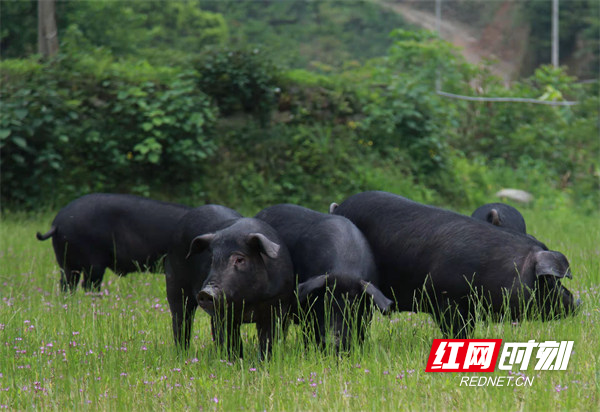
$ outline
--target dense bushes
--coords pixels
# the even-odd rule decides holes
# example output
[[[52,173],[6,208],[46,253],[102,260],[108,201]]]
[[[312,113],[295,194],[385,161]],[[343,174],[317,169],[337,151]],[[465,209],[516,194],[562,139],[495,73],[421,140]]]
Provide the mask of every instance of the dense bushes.
[[[192,175],[201,175],[204,160],[213,153],[215,147],[210,135],[216,116],[216,109],[205,94],[196,89],[193,77],[184,72],[165,82],[140,75],[137,80],[118,72],[118,68],[110,65],[100,73],[94,73],[93,69],[82,64],[74,56],[62,55],[57,59],[42,65],[29,61],[8,61],[2,65],[2,91],[3,109],[0,115],[0,129],[2,165],[2,203],[16,204],[34,207],[40,202],[63,202],[77,194],[92,191],[129,191],[148,194],[151,187],[155,190],[171,187],[181,182],[188,183]]]
[[[196,64],[196,68],[198,72],[198,87],[214,99],[223,115],[228,116],[240,111],[253,114],[264,126],[267,122],[271,112],[276,103],[275,96],[277,89],[277,79],[278,71],[272,62],[260,49],[243,50],[223,49],[219,48],[210,50],[201,55]]]
[[[599,182],[598,159],[600,152],[598,113],[599,102],[597,84],[586,89],[573,78],[566,75],[562,70],[543,65],[529,78],[514,83],[510,89],[495,83],[490,83],[483,88],[484,93],[494,96],[515,96],[546,100],[571,100],[579,102],[574,106],[553,106],[515,103],[511,104],[503,103],[485,104],[468,102],[463,104],[457,133],[451,142],[453,146],[459,148],[471,158],[483,158],[497,170],[504,168],[519,171],[523,176],[519,184],[533,192],[546,192],[550,188],[569,192],[574,195],[579,206],[595,211],[600,201],[598,187]],[[536,181],[534,174],[541,177]]]
[[[73,30],[59,58],[42,64],[32,60],[8,60],[1,63],[3,109],[0,115],[0,137],[3,207],[25,206],[30,208],[49,203],[62,204],[76,196],[91,191],[131,192],[195,203],[220,202],[250,213],[265,205],[281,202],[301,203],[324,211],[328,203],[360,190],[387,189],[426,202],[469,208],[493,199],[493,192],[510,185],[530,191],[547,206],[570,199],[586,210],[595,210],[598,203],[598,91],[582,89],[560,69],[541,68],[532,76],[507,88],[485,70],[466,64],[448,44],[427,33],[395,32],[393,46],[386,56],[362,64],[354,63],[339,71],[325,66],[316,71],[279,69],[261,50],[214,48],[174,67],[155,66],[143,60],[115,61],[109,51],[80,46],[81,36]],[[463,93],[579,100],[581,104],[571,107],[454,101],[435,94],[435,82],[440,72],[443,90]]]
[[[361,61],[385,54],[386,50],[392,42],[387,35],[392,30],[406,25],[402,17],[373,2],[361,1],[301,1],[215,1],[203,2],[203,8],[223,15],[230,28],[230,42],[237,46],[254,45],[266,45],[279,62],[288,67],[307,68],[322,64],[341,67],[347,62],[356,60]]]
[[[191,52],[199,52],[203,46],[223,44],[228,37],[228,28],[222,15],[203,10],[199,0],[180,1],[90,1],[82,2],[60,1],[56,2],[56,15],[59,39],[63,44],[65,35],[70,31],[77,30],[85,41],[95,48],[103,48],[118,56],[142,56],[153,61],[159,61],[169,64],[173,63],[173,59],[182,59]],[[37,41],[37,0],[2,1],[2,12],[0,16],[0,50],[3,57],[25,57],[36,51]]]

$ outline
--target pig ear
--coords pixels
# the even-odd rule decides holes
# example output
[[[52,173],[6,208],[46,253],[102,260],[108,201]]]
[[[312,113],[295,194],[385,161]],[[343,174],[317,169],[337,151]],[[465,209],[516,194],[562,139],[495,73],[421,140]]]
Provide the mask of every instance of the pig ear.
[[[268,239],[267,237],[260,233],[250,233],[247,237],[247,243],[250,245],[257,245],[261,252],[262,253],[266,254],[269,258],[274,259],[278,257],[279,253],[280,245]]]
[[[491,209],[487,216],[487,221],[492,224],[496,226],[500,226],[500,220],[498,212],[496,209]]]
[[[562,253],[554,251],[540,251],[535,253],[535,268],[537,277],[544,276],[553,276],[559,278],[567,277],[568,278],[572,278],[572,276],[567,258]]]
[[[329,207],[329,213],[332,214],[333,214],[335,210],[336,210],[339,205],[337,203],[333,202],[332,202]]]
[[[189,250],[186,259],[188,259],[191,255],[202,252],[208,247],[211,242],[215,237],[214,233],[207,234],[195,237],[190,244]]]
[[[362,280],[361,279],[361,283],[366,293],[371,296],[375,305],[379,308],[382,313],[388,313],[389,309],[393,302],[393,301],[389,299],[375,286],[369,282]]]
[[[328,275],[322,275],[315,277],[311,278],[305,282],[299,284],[297,293],[299,302],[303,303],[312,292],[319,289],[325,287],[327,281]]]

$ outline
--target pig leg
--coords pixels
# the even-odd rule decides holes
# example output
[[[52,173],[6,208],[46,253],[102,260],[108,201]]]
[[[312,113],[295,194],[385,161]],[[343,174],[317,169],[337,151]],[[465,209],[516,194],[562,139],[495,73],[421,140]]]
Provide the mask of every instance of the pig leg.
[[[176,345],[181,345],[181,332],[183,320],[183,314],[184,310],[183,305],[183,298],[182,296],[183,292],[180,288],[170,287],[170,283],[167,281],[167,296],[169,304],[172,317],[172,324],[173,334],[174,340]]]
[[[99,291],[102,281],[105,270],[105,267],[102,265],[93,265],[90,269],[83,272],[83,285],[84,290],[88,291],[92,290],[95,291]]]
[[[64,292],[68,292],[70,288],[68,278],[70,278],[70,269],[65,266],[66,267],[61,267],[60,272],[60,278],[59,282],[61,291]],[[67,277],[66,273],[69,273],[69,277]]]
[[[188,296],[185,300],[185,304],[183,316],[183,340],[184,348],[186,351],[189,347],[190,343],[192,326],[197,305],[195,299]]]
[[[262,360],[268,359],[271,353],[273,340],[274,339],[275,323],[270,319],[259,319],[256,323],[260,351],[259,352],[259,359]]]
[[[288,307],[270,307],[265,310],[258,317],[256,321],[257,333],[259,341],[260,351],[259,356],[261,360],[268,359],[272,351],[273,342],[280,336],[285,336],[289,320],[287,315]],[[305,336],[305,343],[307,338]]]
[[[172,316],[172,325],[175,344],[187,351],[189,344],[192,324],[196,308],[195,299],[185,295],[185,292],[182,288],[170,286],[172,282],[167,282],[167,296]]]
[[[211,334],[213,342],[217,341],[216,340],[217,327],[216,327],[214,318],[212,316],[211,319]]]
[[[186,302],[181,309],[175,312],[172,311],[172,319],[174,339],[176,344],[186,351],[189,348],[192,326],[196,308],[195,305],[188,303],[190,299],[186,299]]]
[[[74,292],[79,282],[80,278],[80,271],[71,269],[70,267],[65,265],[61,272],[60,284],[62,292]]]
[[[173,334],[174,340],[176,345],[180,346],[184,343],[181,340],[181,335],[183,320],[183,304],[179,305],[175,305],[170,303],[172,318],[172,324]]]
[[[241,339],[241,322],[237,316],[231,315],[229,309],[225,313],[219,312],[212,318],[211,323],[213,327],[213,336],[217,347],[221,348],[225,347],[229,359],[233,359],[237,357],[243,358],[243,347]]]

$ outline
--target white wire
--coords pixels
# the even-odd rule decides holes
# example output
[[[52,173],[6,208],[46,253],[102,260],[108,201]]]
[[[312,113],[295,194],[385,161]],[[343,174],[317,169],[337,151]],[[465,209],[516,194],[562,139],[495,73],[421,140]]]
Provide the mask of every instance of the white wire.
[[[551,101],[541,100],[529,98],[507,97],[479,97],[459,95],[440,91],[435,92],[440,95],[445,97],[458,99],[471,101],[488,102],[515,102],[526,103],[541,104],[555,106],[573,106],[579,103],[576,101]]]

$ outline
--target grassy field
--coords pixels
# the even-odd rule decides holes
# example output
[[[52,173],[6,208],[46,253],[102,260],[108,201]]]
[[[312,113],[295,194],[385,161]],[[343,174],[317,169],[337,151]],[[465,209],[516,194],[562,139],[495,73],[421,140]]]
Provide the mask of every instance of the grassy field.
[[[571,261],[573,277],[564,284],[584,301],[578,316],[552,322],[525,321],[518,323],[477,324],[474,338],[501,338],[508,341],[574,340],[574,348],[567,371],[533,371],[533,364],[525,374],[534,378],[532,386],[478,387],[460,387],[460,378],[472,374],[424,372],[433,339],[443,337],[428,315],[409,313],[375,317],[367,340],[362,348],[342,357],[304,348],[296,326],[291,327],[286,340],[275,346],[272,359],[264,364],[257,361],[257,341],[254,326],[243,326],[246,359],[232,362],[221,359],[211,340],[208,315],[198,312],[194,326],[191,350],[185,355],[177,353],[172,341],[170,317],[163,274],[140,273],[120,278],[107,271],[101,294],[86,294],[80,289],[73,295],[62,295],[58,289],[59,274],[50,241],[40,242],[35,239],[35,231],[47,231],[52,218],[49,214],[33,216],[3,215],[0,229],[0,409],[145,410],[167,409],[234,410],[432,410],[598,410],[600,406],[600,229],[598,217],[573,215],[563,212],[524,210],[529,230],[552,249],[562,251]],[[491,376],[512,376],[518,372],[497,370]]]

